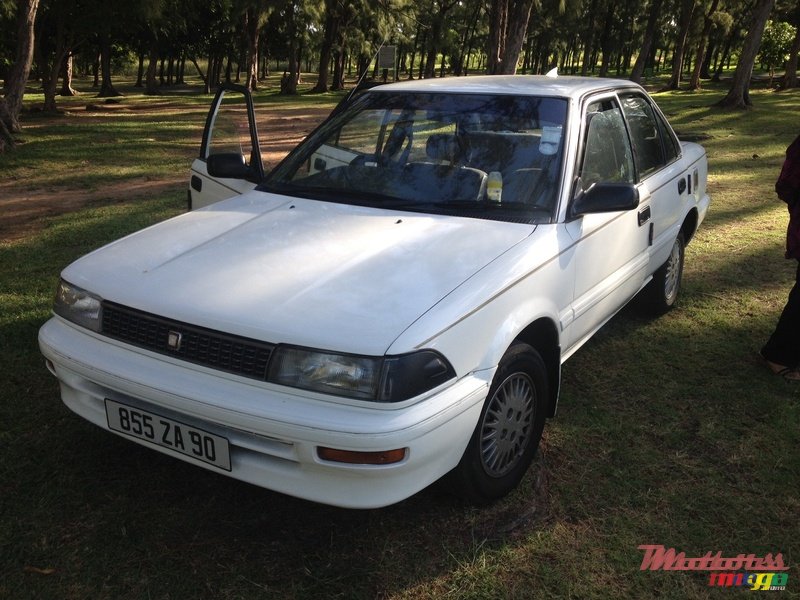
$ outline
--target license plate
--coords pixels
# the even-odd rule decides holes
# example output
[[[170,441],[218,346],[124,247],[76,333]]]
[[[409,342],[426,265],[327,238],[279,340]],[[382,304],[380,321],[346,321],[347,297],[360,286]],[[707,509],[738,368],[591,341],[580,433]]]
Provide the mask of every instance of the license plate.
[[[109,429],[145,441],[228,471],[231,470],[229,443],[227,439],[175,420],[164,417],[105,398],[106,411]]]

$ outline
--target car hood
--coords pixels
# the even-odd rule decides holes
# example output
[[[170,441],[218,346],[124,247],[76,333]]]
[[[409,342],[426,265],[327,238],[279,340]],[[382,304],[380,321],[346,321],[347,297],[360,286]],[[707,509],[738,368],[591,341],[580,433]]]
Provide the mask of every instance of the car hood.
[[[408,326],[451,292],[533,231],[534,226],[467,218],[420,214],[285,197],[261,192],[253,192],[158,224],[93,252],[63,270],[64,279],[112,301],[172,319],[261,340],[380,356]]]

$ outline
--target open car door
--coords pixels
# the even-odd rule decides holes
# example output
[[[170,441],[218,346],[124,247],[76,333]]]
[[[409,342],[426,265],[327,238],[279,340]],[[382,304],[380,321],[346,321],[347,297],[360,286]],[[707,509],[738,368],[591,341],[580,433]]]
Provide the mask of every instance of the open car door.
[[[189,210],[195,209],[251,190],[265,177],[259,146],[252,97],[247,88],[233,84],[222,84],[216,94],[207,118],[199,156],[192,163],[189,190]]]

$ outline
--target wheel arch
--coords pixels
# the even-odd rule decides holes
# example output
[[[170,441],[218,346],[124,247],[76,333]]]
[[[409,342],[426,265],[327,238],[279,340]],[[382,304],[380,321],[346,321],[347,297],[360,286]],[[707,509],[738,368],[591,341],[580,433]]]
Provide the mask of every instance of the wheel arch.
[[[555,417],[560,388],[561,354],[558,329],[556,325],[551,319],[544,317],[536,320],[521,331],[513,341],[527,343],[538,352],[546,365],[549,395],[547,417]]]
[[[684,234],[684,243],[686,246],[690,242],[697,230],[699,225],[699,217],[697,208],[693,207],[684,218],[680,231]]]

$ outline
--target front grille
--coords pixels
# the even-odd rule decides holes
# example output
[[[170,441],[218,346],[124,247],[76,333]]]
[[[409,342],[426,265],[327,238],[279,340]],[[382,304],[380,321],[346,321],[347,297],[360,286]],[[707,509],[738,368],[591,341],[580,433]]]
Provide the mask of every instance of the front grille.
[[[138,347],[212,368],[260,380],[266,380],[267,367],[274,345],[256,340],[227,334],[173,320],[167,319],[110,302],[103,302],[102,319],[102,334]]]

